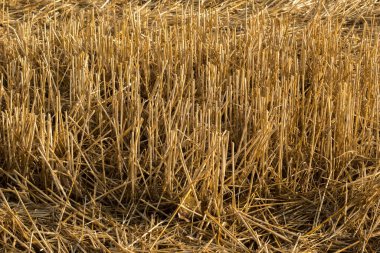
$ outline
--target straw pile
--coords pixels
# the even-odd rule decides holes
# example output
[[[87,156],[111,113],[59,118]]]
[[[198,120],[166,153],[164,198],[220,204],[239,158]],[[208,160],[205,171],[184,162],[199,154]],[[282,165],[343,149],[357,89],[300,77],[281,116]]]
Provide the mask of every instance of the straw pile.
[[[376,252],[380,247],[380,2],[376,0],[201,0],[197,1],[51,0],[1,0],[0,17],[0,251],[5,252],[356,252]]]

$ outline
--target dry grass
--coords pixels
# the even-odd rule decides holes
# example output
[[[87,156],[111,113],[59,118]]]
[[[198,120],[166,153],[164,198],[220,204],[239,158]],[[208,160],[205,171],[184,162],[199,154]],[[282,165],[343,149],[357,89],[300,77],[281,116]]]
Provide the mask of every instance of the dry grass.
[[[380,245],[380,3],[376,0],[279,0],[275,1],[221,0],[186,1],[58,0],[1,0],[0,20],[0,249],[4,252],[342,252],[378,252]]]

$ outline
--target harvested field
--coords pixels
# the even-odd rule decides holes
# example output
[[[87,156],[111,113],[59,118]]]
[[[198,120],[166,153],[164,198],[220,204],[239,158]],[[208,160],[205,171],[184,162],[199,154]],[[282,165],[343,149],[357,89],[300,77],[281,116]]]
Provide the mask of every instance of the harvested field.
[[[113,0],[0,0],[0,252],[380,252],[380,0],[202,0],[198,1],[150,0],[133,1]]]

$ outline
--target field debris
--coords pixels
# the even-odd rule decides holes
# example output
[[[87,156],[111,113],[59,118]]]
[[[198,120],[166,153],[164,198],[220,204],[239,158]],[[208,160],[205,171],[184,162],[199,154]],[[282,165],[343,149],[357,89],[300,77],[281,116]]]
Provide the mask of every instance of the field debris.
[[[110,0],[1,0],[0,5],[0,252],[330,252],[377,252],[380,247],[380,2],[372,0],[204,0],[200,1]]]

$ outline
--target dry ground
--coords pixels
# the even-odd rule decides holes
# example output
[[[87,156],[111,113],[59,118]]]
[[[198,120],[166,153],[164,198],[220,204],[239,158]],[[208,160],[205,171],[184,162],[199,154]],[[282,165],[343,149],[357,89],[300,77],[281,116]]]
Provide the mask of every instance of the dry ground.
[[[376,0],[213,0],[188,1],[54,0],[1,0],[0,9],[0,251],[9,252],[380,252],[380,1]]]

